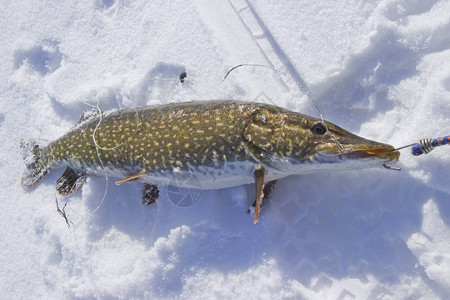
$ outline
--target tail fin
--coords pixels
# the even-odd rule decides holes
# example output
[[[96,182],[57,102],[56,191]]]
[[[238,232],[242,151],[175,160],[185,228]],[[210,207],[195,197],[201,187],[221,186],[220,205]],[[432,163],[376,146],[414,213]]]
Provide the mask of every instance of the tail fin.
[[[20,145],[22,152],[23,157],[26,167],[21,179],[21,183],[24,188],[30,188],[34,186],[47,172],[47,167],[42,160],[42,150],[39,145],[39,142],[33,140],[31,141],[21,141]]]

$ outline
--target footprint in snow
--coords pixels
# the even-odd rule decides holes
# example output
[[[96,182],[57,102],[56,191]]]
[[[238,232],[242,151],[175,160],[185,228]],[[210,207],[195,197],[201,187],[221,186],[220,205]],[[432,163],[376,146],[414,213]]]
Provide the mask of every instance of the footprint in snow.
[[[14,69],[18,69],[25,64],[29,64],[34,70],[42,75],[46,75],[55,71],[61,66],[63,55],[59,50],[58,43],[54,41],[47,40],[34,46],[29,49],[23,50],[19,50],[14,53]]]

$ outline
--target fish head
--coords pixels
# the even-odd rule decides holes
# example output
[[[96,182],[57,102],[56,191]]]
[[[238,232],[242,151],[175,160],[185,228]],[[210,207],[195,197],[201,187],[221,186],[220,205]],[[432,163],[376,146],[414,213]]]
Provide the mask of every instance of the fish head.
[[[323,170],[343,170],[367,168],[379,166],[398,161],[400,153],[393,146],[366,139],[351,133],[330,122],[298,113],[286,112],[274,112],[267,110],[255,115],[244,134],[251,141],[252,151],[259,163],[280,170],[285,170],[291,174],[299,174]]]
[[[364,138],[349,132],[330,122],[319,120],[314,121],[310,120],[310,136],[314,141],[305,158],[311,161],[326,165],[330,168],[343,169],[357,169],[370,167],[381,166],[398,161],[400,154],[393,146]]]

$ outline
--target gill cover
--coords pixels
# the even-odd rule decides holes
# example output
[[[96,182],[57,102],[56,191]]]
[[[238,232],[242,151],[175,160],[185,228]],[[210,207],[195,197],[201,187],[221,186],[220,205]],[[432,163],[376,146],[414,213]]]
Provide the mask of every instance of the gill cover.
[[[279,170],[285,171],[289,169],[294,161],[298,161],[302,159],[311,147],[311,142],[306,129],[301,127],[307,124],[294,114],[288,112],[272,111],[271,109],[263,108],[254,112],[251,116],[248,124],[243,132],[243,140],[248,150],[257,163]]]

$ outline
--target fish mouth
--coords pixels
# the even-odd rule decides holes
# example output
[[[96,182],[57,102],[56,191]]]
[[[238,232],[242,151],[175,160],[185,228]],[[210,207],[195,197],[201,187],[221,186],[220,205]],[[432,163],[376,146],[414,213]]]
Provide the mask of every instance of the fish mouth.
[[[393,146],[388,145],[384,145],[379,147],[373,148],[352,150],[339,154],[349,158],[365,158],[374,157],[382,159],[386,159],[390,161],[394,160],[398,160],[400,155],[400,152],[396,150]]]
[[[322,151],[318,151],[317,154],[322,158],[326,157],[331,158],[340,158],[341,160],[348,159],[371,159],[382,160],[386,162],[395,161],[399,160],[400,152],[390,145],[385,144],[373,145],[366,145],[353,145],[346,147],[345,146],[338,152],[335,150],[331,152],[325,149]]]

